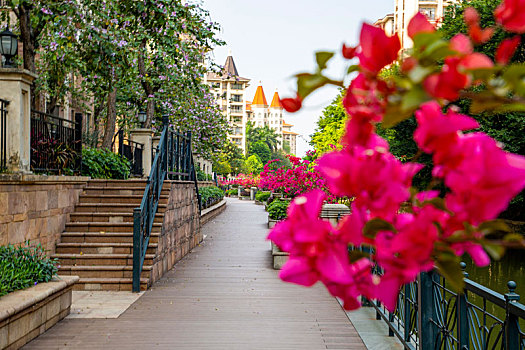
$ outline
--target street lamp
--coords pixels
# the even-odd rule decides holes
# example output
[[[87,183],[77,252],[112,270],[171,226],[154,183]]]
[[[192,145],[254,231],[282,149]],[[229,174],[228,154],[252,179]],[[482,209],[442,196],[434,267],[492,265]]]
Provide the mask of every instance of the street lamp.
[[[143,111],[139,111],[138,114],[138,120],[141,125],[142,129],[143,128],[147,118],[147,113]]]
[[[17,55],[18,47],[18,43],[17,36],[7,29],[0,33],[0,54],[4,56],[6,60],[4,66],[5,67],[13,67],[13,63],[12,63],[11,59]]]

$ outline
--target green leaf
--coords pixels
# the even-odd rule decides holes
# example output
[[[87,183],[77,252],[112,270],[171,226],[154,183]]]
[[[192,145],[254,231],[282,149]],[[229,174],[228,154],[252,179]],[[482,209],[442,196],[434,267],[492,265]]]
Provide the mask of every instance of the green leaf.
[[[408,74],[408,76],[414,83],[418,83],[422,82],[424,78],[434,71],[433,70],[433,69],[427,67],[423,67],[418,65],[419,66],[414,67]]]
[[[506,234],[503,239],[506,242],[523,242],[524,240],[524,239],[523,235],[516,233],[508,233],[510,234]]]
[[[428,204],[429,204],[433,206],[437,209],[444,211],[450,214],[452,214],[452,213],[446,206],[445,202],[443,198],[442,198],[437,197],[430,200],[426,200],[422,203],[423,205]]]
[[[439,32],[422,32],[424,33],[420,33],[416,34],[413,40],[414,42],[414,48],[424,48],[428,46],[437,41],[442,40],[442,34]]]
[[[397,232],[394,226],[390,223],[389,222],[379,218],[375,218],[368,221],[363,228],[363,235],[366,237],[371,238],[375,238],[376,234],[380,231],[386,231]]]
[[[315,53],[316,57],[316,61],[318,65],[320,71],[326,68],[327,68],[327,63],[334,55],[334,53],[332,52],[319,51]]]
[[[506,223],[502,220],[490,220],[492,221],[488,221],[484,222],[478,226],[477,230],[485,235],[496,233],[506,232],[508,233],[512,232],[512,231]]]
[[[360,67],[359,65],[350,65],[347,70],[347,74],[349,74],[356,71],[359,71]]]
[[[500,260],[503,255],[504,255],[505,251],[505,247],[502,246],[491,242],[485,241],[483,242],[482,243],[483,247],[490,256],[495,260]]]
[[[321,74],[302,73],[297,75],[297,85],[298,87],[297,92],[299,96],[304,99],[306,97],[311,93],[317,89],[325,85],[329,80]]]
[[[384,128],[390,128],[405,120],[409,118],[413,115],[413,111],[411,110],[408,111],[401,108],[401,104],[389,104],[386,109],[386,112],[384,116],[383,120],[381,124]]]
[[[401,110],[407,113],[409,112],[412,113],[423,103],[430,99],[424,90],[420,88],[414,87],[405,94],[402,99],[401,106]]]
[[[444,252],[437,256],[436,262],[436,266],[439,272],[447,281],[451,285],[452,289],[458,293],[463,293],[464,287],[464,275],[462,270],[460,266],[460,258],[450,252]]]
[[[510,66],[509,66],[502,76],[505,81],[512,87],[514,91],[522,96],[525,96],[525,80],[524,82],[525,74],[525,64],[515,64]]]

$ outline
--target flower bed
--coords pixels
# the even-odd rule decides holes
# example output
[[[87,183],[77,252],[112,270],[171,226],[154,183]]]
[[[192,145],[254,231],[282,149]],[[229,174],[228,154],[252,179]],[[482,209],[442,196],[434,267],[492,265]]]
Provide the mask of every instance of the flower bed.
[[[204,209],[208,208],[216,204],[222,200],[224,196],[224,191],[219,188],[214,186],[210,186],[210,187],[199,188],[199,193],[201,197],[201,208]]]

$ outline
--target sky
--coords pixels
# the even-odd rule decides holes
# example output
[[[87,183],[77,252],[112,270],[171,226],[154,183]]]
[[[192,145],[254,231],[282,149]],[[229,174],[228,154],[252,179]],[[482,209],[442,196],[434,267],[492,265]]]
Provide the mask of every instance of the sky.
[[[339,57],[343,41],[354,46],[358,41],[361,25],[364,21],[372,23],[388,14],[393,12],[394,0],[202,0],[203,7],[209,11],[211,19],[222,26],[218,37],[227,42],[225,46],[217,47],[212,54],[212,59],[218,64],[223,65],[230,49],[240,76],[251,79],[251,85],[248,89],[248,101],[252,100],[260,80],[269,103],[276,88],[281,98],[294,96],[296,89],[295,74],[302,72],[312,72],[316,66],[314,55],[315,51],[334,51],[338,54],[329,65],[328,75],[341,80],[347,63]],[[297,141],[297,156],[304,156],[307,150],[311,149],[307,142],[314,131],[316,122],[322,114],[322,110],[337,96],[338,90],[334,87],[326,87],[310,95],[304,102],[303,107],[299,112],[291,114],[285,113],[284,119],[288,123],[296,125],[292,130],[302,135]]]

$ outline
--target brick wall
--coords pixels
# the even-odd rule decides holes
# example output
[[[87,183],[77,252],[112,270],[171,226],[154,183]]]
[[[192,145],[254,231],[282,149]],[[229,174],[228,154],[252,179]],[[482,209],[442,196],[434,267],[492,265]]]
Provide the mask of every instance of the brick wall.
[[[200,218],[197,199],[195,191],[195,186],[193,182],[178,181],[171,183],[170,197],[168,203],[168,207],[165,213],[163,225],[154,262],[152,276],[152,283],[159,279],[165,273],[174,266],[174,264],[191,251],[197,245],[202,241],[202,234],[200,228]]]
[[[88,178],[83,177],[50,176],[28,175],[0,175],[0,245],[15,244],[22,244],[30,239],[31,245],[41,244],[47,250],[49,255],[54,254],[56,244],[59,240],[71,213],[78,202],[79,196],[87,182]]]

